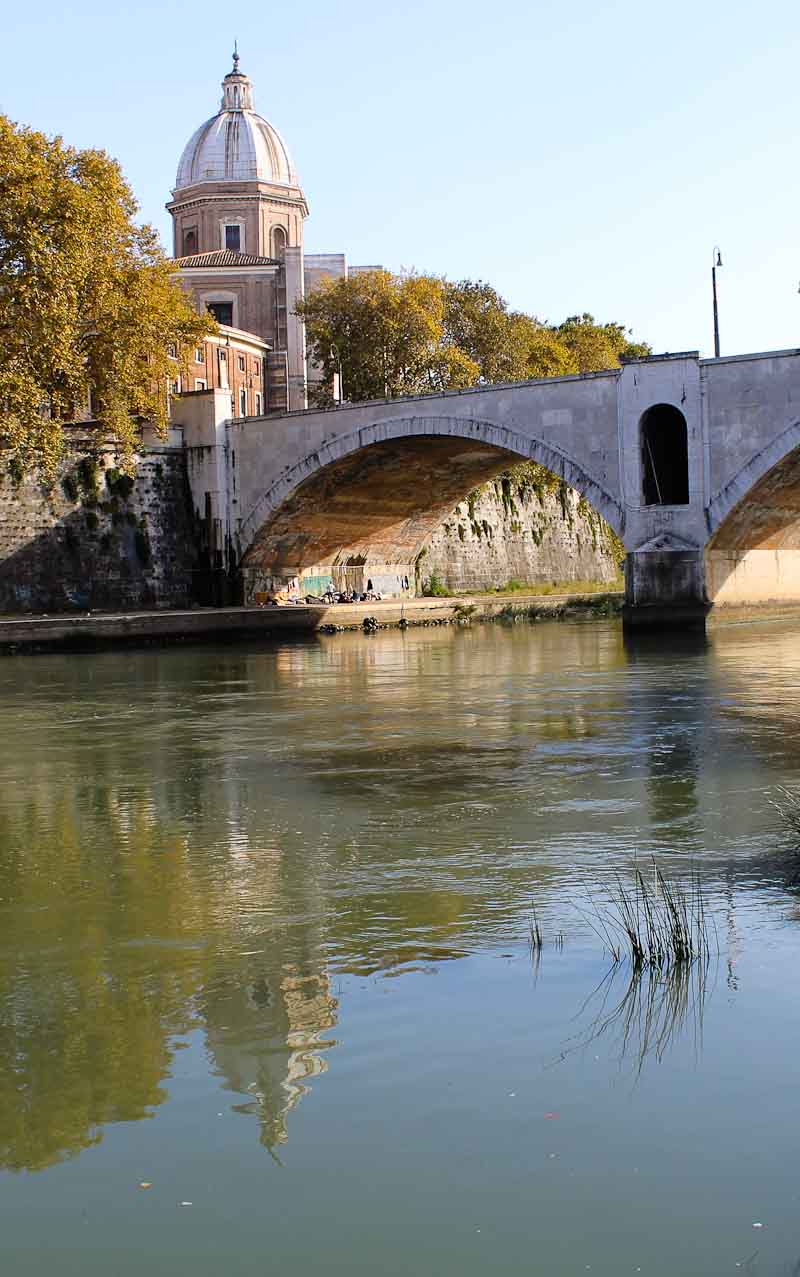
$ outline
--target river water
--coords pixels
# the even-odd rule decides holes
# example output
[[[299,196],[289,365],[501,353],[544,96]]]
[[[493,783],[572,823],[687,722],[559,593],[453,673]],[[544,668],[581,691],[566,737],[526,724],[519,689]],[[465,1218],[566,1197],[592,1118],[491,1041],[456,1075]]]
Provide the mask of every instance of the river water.
[[[798,1101],[800,907],[786,880],[786,840],[769,800],[779,785],[799,782],[800,640],[787,623],[719,627],[707,640],[626,645],[616,621],[394,631],[291,643],[5,659],[0,666],[0,1250],[3,1277],[212,1277],[275,1273],[452,1277],[583,1274],[787,1274],[800,1272],[800,1105]],[[615,968],[590,922],[617,880],[656,862],[674,882],[697,869],[713,926],[712,959],[677,978],[636,980],[625,963]],[[533,907],[545,942],[532,958],[527,937]]]

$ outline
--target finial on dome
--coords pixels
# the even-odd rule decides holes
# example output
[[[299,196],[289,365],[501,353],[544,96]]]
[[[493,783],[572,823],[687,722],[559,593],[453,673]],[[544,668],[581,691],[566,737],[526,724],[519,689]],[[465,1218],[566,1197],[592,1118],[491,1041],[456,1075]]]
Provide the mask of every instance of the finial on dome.
[[[239,74],[239,66],[240,58],[238,52],[238,41],[236,38],[234,42],[233,63],[233,74]]]

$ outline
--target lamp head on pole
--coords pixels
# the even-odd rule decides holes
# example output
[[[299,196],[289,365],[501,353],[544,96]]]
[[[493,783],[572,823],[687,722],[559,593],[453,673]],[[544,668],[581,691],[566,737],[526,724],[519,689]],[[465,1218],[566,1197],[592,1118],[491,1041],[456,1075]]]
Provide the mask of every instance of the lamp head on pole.
[[[720,249],[715,246],[713,254],[714,258],[713,263],[715,269],[723,266]]]

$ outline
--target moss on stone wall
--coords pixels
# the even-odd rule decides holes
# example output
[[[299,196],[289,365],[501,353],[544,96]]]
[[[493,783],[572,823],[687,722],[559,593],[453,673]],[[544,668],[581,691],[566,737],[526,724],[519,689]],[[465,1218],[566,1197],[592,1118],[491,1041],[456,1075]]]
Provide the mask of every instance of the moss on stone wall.
[[[444,520],[426,546],[422,584],[434,577],[450,590],[504,589],[512,579],[534,585],[575,580],[613,583],[618,580],[625,549],[612,530],[588,502],[552,472],[534,462],[522,462],[470,494]]]
[[[145,454],[137,459],[133,474],[121,469],[111,448],[76,440],[52,482],[30,474],[15,479],[7,470],[0,482],[0,613],[186,606],[191,602],[196,542],[183,458],[181,453]]]

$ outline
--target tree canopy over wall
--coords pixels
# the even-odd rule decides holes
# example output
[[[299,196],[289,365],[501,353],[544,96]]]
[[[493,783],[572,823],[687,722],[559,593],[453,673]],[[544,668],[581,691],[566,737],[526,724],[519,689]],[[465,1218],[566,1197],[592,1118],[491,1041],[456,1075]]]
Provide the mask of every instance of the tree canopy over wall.
[[[95,414],[128,451],[134,446],[139,416],[163,428],[168,415],[168,382],[178,374],[170,345],[180,359],[215,326],[212,317],[199,314],[176,281],[153,228],[136,224],[137,205],[117,163],[102,151],[75,149],[0,115],[0,444],[18,466],[42,465],[51,472],[61,452],[63,423],[85,415],[91,387]]]
[[[509,308],[507,302],[486,282],[465,280],[455,283],[439,277],[411,274],[395,275],[383,270],[372,270],[324,280],[296,309],[305,321],[311,357],[322,373],[322,383],[312,391],[319,404],[330,402],[334,374],[341,371],[345,399],[353,401],[459,388],[482,383],[495,383],[604,370],[619,365],[621,358],[650,354],[650,346],[633,341],[627,329],[616,323],[597,324],[590,313],[570,317],[557,326]]]

